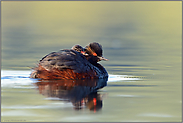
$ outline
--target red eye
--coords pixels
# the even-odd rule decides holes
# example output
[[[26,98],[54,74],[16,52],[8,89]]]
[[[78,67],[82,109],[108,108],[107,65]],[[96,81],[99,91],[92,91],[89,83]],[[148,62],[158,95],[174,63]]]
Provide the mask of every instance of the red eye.
[[[93,56],[97,56],[97,54],[95,53],[93,53]]]

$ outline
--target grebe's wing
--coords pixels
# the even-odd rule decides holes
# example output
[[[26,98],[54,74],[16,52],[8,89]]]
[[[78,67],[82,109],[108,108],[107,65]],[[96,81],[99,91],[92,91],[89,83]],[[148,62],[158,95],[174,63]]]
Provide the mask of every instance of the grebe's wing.
[[[72,69],[74,72],[79,73],[83,72],[87,72],[87,70],[89,66],[87,64],[89,63],[84,56],[80,53],[76,51],[72,50],[61,50],[58,52],[53,52],[47,55],[41,59],[39,64],[43,67],[48,70],[54,69],[55,68],[59,70]]]

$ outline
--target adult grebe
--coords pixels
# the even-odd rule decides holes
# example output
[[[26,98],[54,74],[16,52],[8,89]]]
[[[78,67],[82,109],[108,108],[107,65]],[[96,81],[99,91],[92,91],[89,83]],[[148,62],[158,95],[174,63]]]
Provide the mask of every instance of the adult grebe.
[[[98,63],[96,63],[102,60],[109,60],[103,57],[102,56],[102,47],[99,43],[93,42],[88,45],[84,48],[83,49],[80,45],[76,45],[71,48],[73,49],[69,49],[61,50],[57,52],[53,52],[43,57],[38,64],[39,65],[33,69],[35,70],[31,73],[30,78],[37,78],[46,80],[57,79],[88,79],[107,78],[108,74],[104,67]]]

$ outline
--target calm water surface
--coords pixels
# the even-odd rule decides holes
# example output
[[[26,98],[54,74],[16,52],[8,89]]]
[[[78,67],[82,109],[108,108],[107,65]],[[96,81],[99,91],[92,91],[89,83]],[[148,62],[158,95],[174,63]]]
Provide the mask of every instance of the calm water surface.
[[[176,122],[174,121],[180,122],[182,118],[181,110],[182,108],[182,97],[181,92],[182,88],[181,73],[181,55],[177,52],[173,53],[176,55],[169,56],[170,52],[158,49],[158,50],[163,52],[159,56],[154,52],[150,52],[145,48],[140,50],[128,48],[127,49],[119,48],[104,47],[105,57],[109,59],[109,61],[100,63],[107,69],[109,76],[108,81],[89,81],[81,82],[81,85],[77,85],[77,87],[72,87],[73,83],[69,81],[64,86],[64,82],[59,83],[55,82],[41,82],[37,80],[28,78],[32,70],[1,70],[1,115],[2,121],[39,122],[60,122],[65,121],[72,122],[80,122],[84,121],[93,122],[129,122],[145,121],[148,122],[165,122]],[[99,106],[96,110],[92,110],[92,103],[95,97]],[[129,52],[138,52],[139,54],[135,55]],[[95,90],[99,88],[100,88],[97,93]],[[86,105],[82,102],[88,102]],[[96,84],[98,83],[102,83],[101,85]],[[129,55],[125,55],[126,52]]]
[[[172,67],[167,67],[159,69],[153,69],[149,67],[141,67],[137,65],[126,65],[114,64],[112,65],[108,65],[109,72],[109,76],[108,80],[107,85],[103,84],[103,88],[98,90],[98,92],[94,94],[93,93],[94,97],[99,98],[101,105],[99,110],[90,110],[89,106],[83,105],[77,110],[73,103],[72,99],[79,95],[83,98],[87,97],[91,92],[92,85],[86,85],[90,88],[89,90],[81,88],[76,89],[75,93],[79,93],[70,98],[67,94],[63,99],[63,93],[71,93],[65,91],[61,93],[62,97],[61,95],[58,99],[58,95],[53,92],[53,86],[48,86],[43,84],[43,88],[41,90],[41,86],[35,84],[40,82],[37,80],[28,78],[31,71],[9,70],[1,70],[1,77],[1,111],[2,121],[16,121],[39,122],[44,121],[49,122],[74,121],[80,122],[85,121],[94,122],[98,122],[100,121],[105,122],[109,121],[113,122],[134,121],[149,121],[153,122],[158,121],[170,121],[172,122],[177,121],[181,121],[181,77],[177,73],[175,74],[171,72]],[[128,72],[128,75],[120,74],[120,70]],[[164,75],[165,72],[168,75]],[[135,72],[137,74],[135,77]]]

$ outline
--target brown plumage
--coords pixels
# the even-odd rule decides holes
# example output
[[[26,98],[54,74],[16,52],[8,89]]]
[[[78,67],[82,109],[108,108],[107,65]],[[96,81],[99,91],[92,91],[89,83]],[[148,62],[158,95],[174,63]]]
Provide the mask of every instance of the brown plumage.
[[[83,78],[87,79],[91,79],[98,78],[98,76],[97,76],[95,71],[90,70],[90,71],[86,73],[82,72],[83,73],[77,73],[75,72],[71,69],[60,70],[56,68],[50,69],[52,70],[47,70],[43,67],[40,64],[39,67],[35,68],[36,72],[36,75],[34,72],[30,75],[34,78],[40,78],[48,80],[51,79],[53,80],[58,79],[83,79]]]

